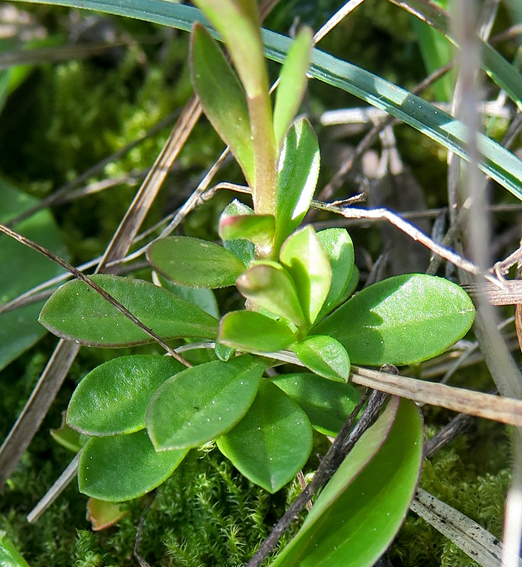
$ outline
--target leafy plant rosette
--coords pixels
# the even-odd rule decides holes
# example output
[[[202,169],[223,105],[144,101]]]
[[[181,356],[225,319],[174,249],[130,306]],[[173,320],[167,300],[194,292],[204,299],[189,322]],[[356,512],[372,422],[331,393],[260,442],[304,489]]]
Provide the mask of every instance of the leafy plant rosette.
[[[354,295],[358,280],[352,242],[346,230],[334,228],[316,232],[310,225],[299,228],[311,204],[319,172],[319,146],[308,119],[296,116],[306,85],[306,75],[312,43],[311,30],[301,29],[284,63],[272,108],[255,2],[201,0],[198,4],[226,42],[235,71],[207,30],[197,23],[191,35],[191,69],[193,84],[207,117],[232,151],[252,192],[253,209],[234,200],[221,215],[219,230],[224,246],[190,237],[172,236],[151,243],[147,256],[161,285],[110,275],[91,276],[95,282],[164,340],[206,341],[215,347],[213,360],[188,367],[170,356],[140,355],[119,357],[96,368],[80,382],[68,406],[66,424],[86,436],[79,463],[79,491],[102,501],[119,502],[139,497],[166,481],[190,450],[213,442],[244,476],[273,494],[294,478],[310,457],[314,431],[335,436],[359,401],[359,391],[349,383],[350,364],[375,366],[412,364],[438,355],[467,333],[474,319],[474,307],[464,290],[445,279],[419,274],[402,275],[376,283]],[[350,556],[350,565],[372,565],[393,538],[405,515],[414,492],[422,462],[422,419],[413,402],[394,399],[363,437],[324,490],[298,536],[276,560],[277,565],[327,565]],[[118,347],[146,343],[151,337],[82,281],[73,281],[59,288],[44,306],[39,321],[56,335],[91,346]],[[212,289],[235,286],[246,300],[245,309],[229,312],[219,319]],[[266,370],[281,364],[273,353],[290,350],[309,372],[264,376]]]

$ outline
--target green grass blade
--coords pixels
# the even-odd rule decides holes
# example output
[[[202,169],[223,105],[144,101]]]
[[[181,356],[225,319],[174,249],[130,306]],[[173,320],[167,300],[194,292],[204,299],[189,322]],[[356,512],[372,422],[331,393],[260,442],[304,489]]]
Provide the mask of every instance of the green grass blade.
[[[480,41],[483,59],[482,64],[486,72],[495,83],[504,90],[522,111],[522,76],[516,67],[512,65],[498,52],[490,45],[484,41]],[[401,0],[389,0],[394,4],[404,9],[430,26],[444,35],[449,42],[458,47],[456,40],[451,36],[450,29],[450,19],[447,12],[433,3],[428,4],[425,0],[408,0],[408,3]]]
[[[366,102],[393,115],[466,160],[465,128],[459,121],[420,98],[374,74],[317,49],[313,49],[312,64],[309,72],[315,78],[352,94]],[[209,25],[198,9],[162,0],[127,0],[124,5],[120,5],[120,0],[35,0],[35,3],[58,5],[92,10],[139,19],[188,31],[195,21]],[[522,200],[522,161],[513,154],[486,136],[479,135],[479,147],[482,153],[481,170],[517,197]],[[266,57],[279,62],[283,62],[292,42],[290,38],[274,32],[263,30]],[[499,55],[491,55],[491,49],[486,49],[483,63],[497,63]],[[513,75],[511,66],[504,60]]]
[[[313,77],[356,96],[364,101],[393,115],[466,160],[469,160],[466,150],[466,132],[462,123],[419,97],[365,70],[315,48],[312,54],[312,63],[309,72]],[[522,161],[509,151],[486,136],[479,134],[478,144],[482,154],[481,170],[522,200]],[[291,44],[291,39],[276,33],[264,30],[264,39],[267,57],[279,62],[284,60],[285,54]]]

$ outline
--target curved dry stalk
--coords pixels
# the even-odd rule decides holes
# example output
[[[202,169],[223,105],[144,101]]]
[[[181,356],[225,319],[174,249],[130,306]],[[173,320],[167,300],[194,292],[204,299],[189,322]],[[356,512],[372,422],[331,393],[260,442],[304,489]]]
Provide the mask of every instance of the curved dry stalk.
[[[413,511],[434,527],[455,544],[482,567],[499,567],[502,547],[497,538],[477,523],[457,510],[438,499],[423,489],[419,488],[415,498],[410,507]],[[518,558],[518,565],[522,564]]]
[[[492,276],[485,272],[480,270],[478,266],[451,250],[439,244],[410,223],[406,221],[399,215],[385,208],[369,209],[364,209],[348,207],[341,207],[331,204],[314,201],[312,206],[317,209],[337,214],[342,216],[347,219],[362,219],[385,220],[393,225],[416,241],[422,244],[435,254],[454,264],[459,268],[474,275],[480,275],[494,284],[497,283],[497,287],[502,287],[502,283]]]

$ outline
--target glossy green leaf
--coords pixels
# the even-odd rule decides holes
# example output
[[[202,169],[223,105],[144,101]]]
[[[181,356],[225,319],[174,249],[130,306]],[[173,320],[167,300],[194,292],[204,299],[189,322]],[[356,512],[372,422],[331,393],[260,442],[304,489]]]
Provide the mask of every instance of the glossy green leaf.
[[[312,127],[306,118],[301,118],[294,123],[287,132],[281,153],[279,165],[278,192],[276,222],[276,249],[279,250],[285,240],[300,224],[309,209],[317,183],[320,162],[318,141]]]
[[[301,305],[308,322],[313,324],[319,313],[329,292],[332,275],[330,264],[327,256],[312,226],[308,225],[290,236],[285,242],[281,250],[280,257],[281,262],[286,268],[294,280]]]
[[[108,502],[94,498],[89,498],[87,505],[87,520],[91,522],[93,531],[100,531],[114,525],[130,511],[119,503]]]
[[[205,288],[196,288],[178,285],[157,273],[153,271],[153,282],[160,285],[163,288],[183,299],[189,303],[194,305],[215,318],[219,318],[219,310],[216,298],[214,293],[211,289]]]
[[[275,225],[275,217],[272,215],[256,215],[248,214],[246,215],[222,217],[219,228],[219,235],[223,240],[240,239],[245,239],[261,247],[269,247],[273,244]]]
[[[75,280],[60,287],[46,303],[40,315],[39,322],[56,335],[63,338],[72,339],[89,346],[108,346],[113,347],[133,345],[150,342],[150,337],[104,298],[83,282]],[[208,314],[171,293],[148,282],[115,276],[97,274],[90,278],[136,316],[143,324],[152,329],[163,338],[192,337],[211,339],[215,338],[217,331],[217,320]]]
[[[317,500],[299,532],[276,558],[270,567],[371,567],[387,549],[404,520],[414,495],[422,464],[423,430],[419,410],[413,402],[404,399],[400,400],[394,398],[378,420],[362,437],[334,475]]]
[[[107,436],[130,433],[145,428],[145,417],[148,404],[155,391],[168,379],[187,368],[172,357],[153,355],[132,355],[117,358],[100,365],[85,376],[74,391],[67,410],[67,423],[76,430],[94,436]]]
[[[467,151],[466,132],[462,123],[421,98],[376,75],[314,47],[312,54],[312,63],[309,70],[311,76],[334,87],[339,88],[394,116],[469,162]],[[134,0],[123,3],[119,0],[90,0],[87,7],[84,0],[33,0],[33,2],[74,7],[130,17],[188,31],[196,21],[209,25],[200,11],[191,6],[158,0]],[[481,153],[480,169],[518,198],[522,200],[522,160],[496,142],[486,136],[478,134]],[[486,56],[481,62],[492,78],[500,84],[507,85],[510,92],[518,92],[522,77],[515,68],[504,60],[500,54],[483,42],[482,46],[486,51]],[[269,59],[282,63],[292,43],[292,38],[264,29],[262,35],[265,46],[265,54]],[[494,70],[500,60],[502,67],[502,78]],[[217,36],[216,31],[210,30],[213,35]],[[243,48],[244,54],[249,52]]]
[[[147,429],[157,451],[197,447],[211,440],[229,430],[244,416],[256,396],[261,377],[267,365],[265,361],[257,357],[246,355],[231,359],[227,362],[215,361],[190,368],[171,378],[160,387],[151,400],[147,414]]]
[[[312,448],[312,430],[309,420],[301,408],[268,380],[262,380],[256,399],[246,415],[236,427],[218,440],[218,447],[242,474],[258,485],[273,493],[292,480],[308,459]]]
[[[350,285],[354,266],[354,250],[352,241],[347,231],[341,228],[332,228],[318,232],[317,236],[326,253],[329,260],[332,272],[332,280],[329,292],[324,304],[318,317],[319,320],[325,315],[342,302]]]
[[[281,148],[287,130],[297,113],[306,89],[307,81],[306,73],[310,63],[310,55],[313,43],[313,34],[311,29],[306,26],[300,29],[290,49],[281,69],[279,83],[277,88],[274,109],[274,129],[276,144]]]
[[[297,332],[283,322],[275,320],[260,313],[245,310],[241,311],[230,312],[221,319],[219,334],[219,341],[225,345],[249,352],[274,352],[285,348],[297,339]]]
[[[359,269],[354,265],[353,269],[348,285],[339,301],[339,305],[340,305],[353,295],[359,283],[360,275]]]
[[[295,373],[291,374],[282,374],[270,380],[280,388],[305,411],[314,429],[326,435],[336,436],[356,406],[360,396],[357,390],[350,384],[330,381],[311,373]]]
[[[206,29],[197,23],[193,29],[190,54],[192,83],[207,117],[222,139],[228,144],[242,169],[249,186],[254,182],[254,166],[253,151],[247,102],[244,90],[236,74],[226,59],[221,49]]]
[[[341,343],[329,336],[323,335],[312,335],[299,342],[290,345],[289,349],[293,351],[304,365],[309,369],[321,376],[330,380],[348,382],[350,371],[350,360],[347,352]]]
[[[62,273],[63,269],[35,251],[8,236],[1,234],[0,239],[0,306],[16,298],[24,292]],[[38,322],[38,315],[43,305],[43,301],[0,314],[0,370],[33,345],[47,333]],[[49,210],[44,209],[13,227],[17,232],[44,246],[65,259],[67,254],[55,222]],[[0,178],[0,223],[7,223],[37,204],[38,200],[18,190]]]
[[[465,335],[473,323],[475,310],[470,298],[462,288],[445,279],[421,274],[410,274],[393,277],[374,284],[355,295],[313,329],[313,334],[328,334],[343,344],[348,351],[352,363],[376,366],[386,364],[405,365],[419,362],[433,357],[441,353]]]
[[[245,266],[238,257],[221,246],[211,242],[195,238],[174,236],[158,239],[147,248],[147,259],[158,272],[170,280],[180,285],[208,288],[218,288],[234,285],[237,277],[245,270]]]
[[[247,240],[241,239],[230,239],[232,240],[223,239],[223,246],[228,250],[234,254],[247,266],[255,259],[255,247],[253,243]],[[254,211],[246,205],[235,199],[225,207],[220,217],[220,226],[229,216],[249,215],[253,215]]]
[[[290,321],[300,328],[306,321],[298,299],[297,292],[293,280],[281,264],[274,262],[257,263],[237,279],[236,285],[241,294],[255,305]]]
[[[94,498],[110,502],[121,502],[137,498],[149,492],[164,482],[174,471],[186,455],[187,450],[156,452],[145,429],[132,434],[98,438],[94,437],[89,440],[84,447],[79,460],[78,479],[80,492]]]
[[[7,536],[5,530],[0,530],[0,567],[29,567],[29,564],[25,560],[12,541]]]

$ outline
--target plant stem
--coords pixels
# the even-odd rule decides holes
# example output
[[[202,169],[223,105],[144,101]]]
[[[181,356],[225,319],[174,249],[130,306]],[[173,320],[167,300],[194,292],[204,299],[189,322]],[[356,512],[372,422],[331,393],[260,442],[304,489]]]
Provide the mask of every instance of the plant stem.
[[[244,0],[237,2],[230,0],[195,0],[196,5],[201,8],[223,38],[227,47],[246,94],[251,125],[251,134],[253,143],[255,163],[253,197],[255,214],[276,214],[278,181],[277,170],[278,157],[273,126],[272,108],[269,92],[268,76],[264,54],[256,3],[251,0]],[[273,245],[262,249],[258,247],[255,254],[259,258],[272,258],[274,254]]]

